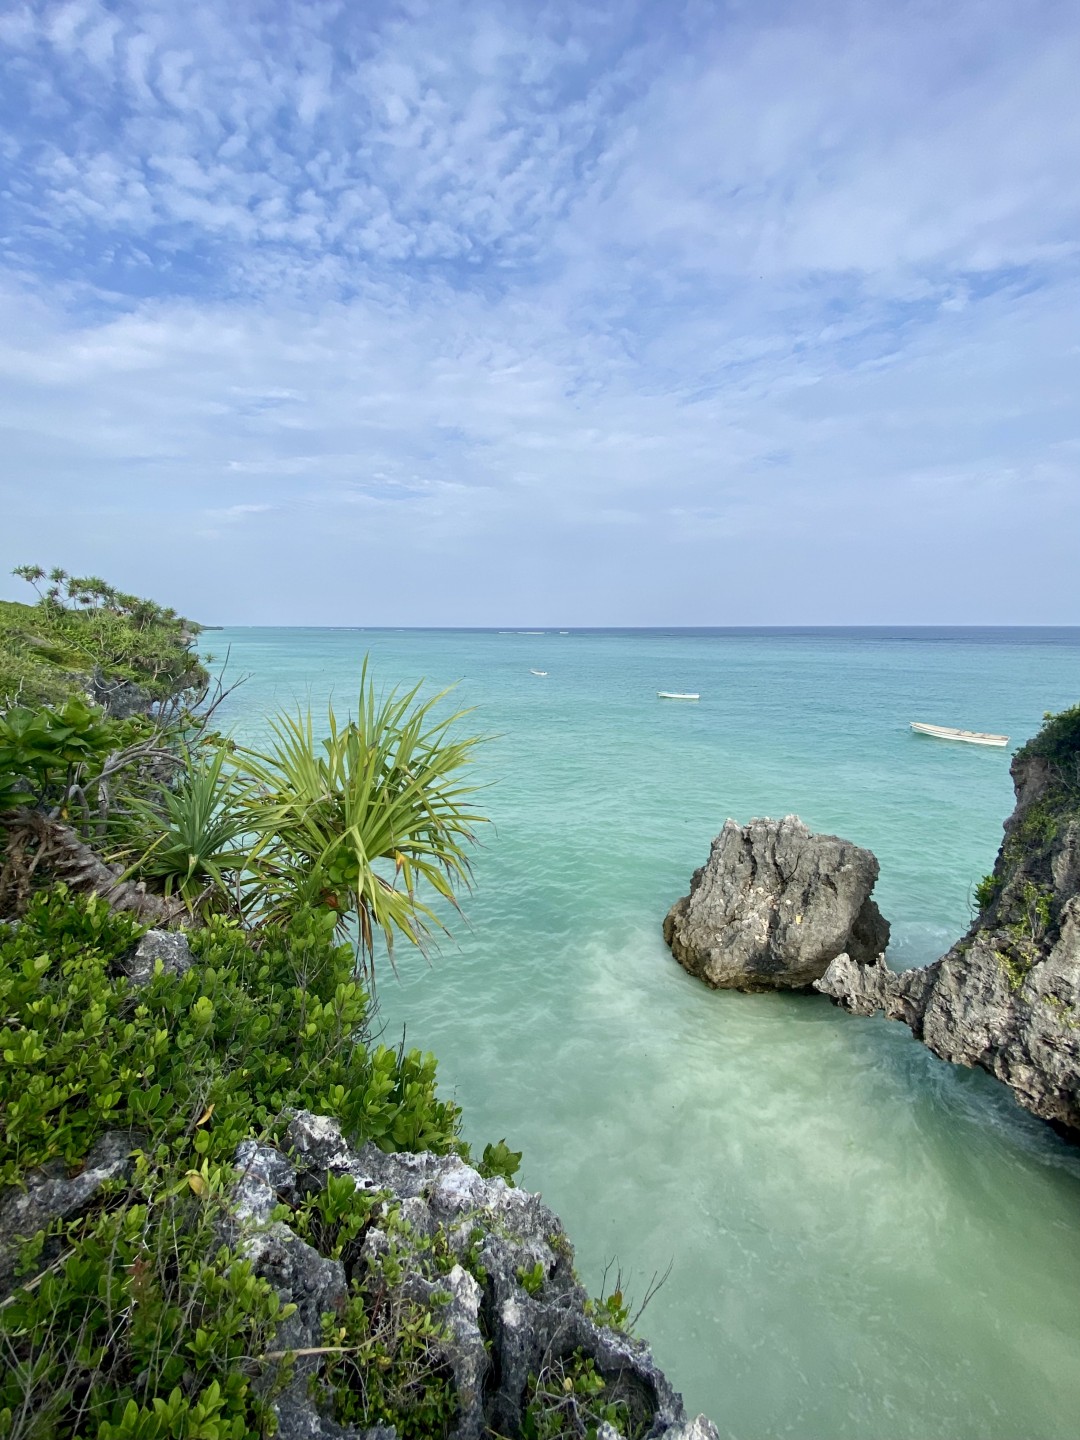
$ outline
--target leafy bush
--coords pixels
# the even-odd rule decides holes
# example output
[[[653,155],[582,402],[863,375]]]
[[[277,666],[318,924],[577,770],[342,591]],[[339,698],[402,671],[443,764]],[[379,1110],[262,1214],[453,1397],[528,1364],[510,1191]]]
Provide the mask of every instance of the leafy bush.
[[[15,707],[0,716],[0,808],[45,801],[54,787],[70,788],[72,784],[98,770],[108,753],[124,742],[130,726],[111,720],[79,698],[71,698],[58,708]]]
[[[1080,702],[1058,713],[1048,712],[1044,715],[1044,723],[1038,733],[1024,744],[1017,752],[1017,758],[1043,757],[1058,766],[1073,771],[1080,760]]]
[[[392,1149],[458,1149],[458,1108],[436,1096],[434,1059],[415,1050],[401,1055],[381,1045],[370,1052],[361,1044],[369,1000],[355,977],[353,951],[332,944],[333,917],[302,915],[257,951],[236,927],[218,920],[190,938],[200,962],[181,977],[161,973],[136,992],[117,965],[141,932],[136,923],[94,899],[76,900],[59,889],[36,896],[18,929],[0,926],[0,1051],[7,1061],[0,1075],[0,1185],[14,1183],[26,1168],[57,1157],[76,1164],[103,1130],[132,1128],[147,1134],[147,1153],[228,1165],[241,1138],[279,1132],[288,1106],[337,1117],[348,1136]]]
[[[0,1187],[19,1183],[29,1168],[55,1159],[77,1168],[104,1130],[131,1132],[136,1159],[132,1178],[106,1183],[88,1213],[26,1238],[25,1260],[39,1274],[0,1308],[0,1438],[94,1435],[110,1440],[174,1436],[251,1438],[271,1433],[266,1403],[287,1374],[286,1356],[268,1349],[282,1314],[276,1294],[222,1240],[236,1146],[249,1135],[280,1139],[289,1107],[335,1116],[353,1144],[369,1138],[385,1149],[468,1150],[458,1137],[458,1108],[437,1098],[433,1057],[364,1046],[368,998],[355,978],[353,950],[333,944],[333,914],[300,914],[256,949],[236,926],[218,919],[190,937],[198,962],[183,977],[159,972],[136,990],[121,969],[143,928],[98,900],[72,897],[59,888],[36,895],[18,927],[0,926]],[[452,1387],[429,1364],[435,1332],[430,1314],[405,1306],[378,1316],[357,1291],[343,1323],[355,1348],[330,1378],[344,1413],[356,1407],[343,1390],[370,1349],[377,1370],[361,1379],[371,1415],[411,1416],[404,1433],[419,1436],[452,1411]],[[373,1203],[347,1180],[330,1177],[325,1192],[292,1221],[323,1249],[339,1254],[357,1239]],[[502,1142],[488,1151],[501,1169],[515,1157]]]

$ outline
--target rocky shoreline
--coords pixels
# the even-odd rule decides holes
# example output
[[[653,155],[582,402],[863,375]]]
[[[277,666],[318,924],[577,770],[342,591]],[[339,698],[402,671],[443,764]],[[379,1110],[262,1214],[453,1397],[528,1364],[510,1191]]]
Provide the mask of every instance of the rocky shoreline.
[[[943,1060],[986,1070],[1011,1088],[1020,1105],[1080,1139],[1080,818],[1069,812],[1076,800],[1063,783],[1063,768],[1042,754],[1021,751],[1011,764],[1016,800],[994,868],[983,887],[984,904],[967,934],[931,966],[900,972],[890,970],[882,957],[863,964],[850,954],[837,957],[814,987],[856,1015],[879,1013],[908,1025],[914,1035]]]
[[[574,1270],[574,1252],[560,1221],[538,1196],[479,1170],[456,1153],[385,1151],[373,1143],[351,1146],[336,1118],[293,1108],[278,1139],[244,1138],[224,1172],[190,1169],[179,1186],[189,1205],[202,1205],[230,1272],[240,1263],[273,1297],[272,1349],[247,1357],[259,1372],[255,1383],[275,1415],[278,1440],[407,1440],[442,1434],[460,1440],[536,1435],[596,1436],[596,1440],[719,1440],[715,1426],[703,1416],[688,1419],[680,1396],[654,1361],[647,1344],[631,1335],[621,1295],[590,1301]],[[19,1184],[0,1192],[0,1306],[14,1302],[67,1261],[60,1238],[128,1188],[148,1147],[148,1133],[129,1127],[104,1131],[74,1168],[58,1158],[22,1173]],[[162,987],[191,992],[203,966],[182,931],[149,931],[118,964],[116,984],[162,999]],[[371,1399],[384,1367],[398,1379],[381,1406]],[[355,1408],[369,1418],[348,1423]]]
[[[1014,757],[1011,768],[1016,799],[993,870],[978,886],[979,913],[965,936],[932,965],[900,972],[889,969],[884,954],[890,930],[870,896],[879,866],[873,854],[836,837],[812,835],[795,815],[741,826],[729,819],[713,844],[707,864],[693,874],[689,895],[675,902],[664,921],[664,936],[679,964],[711,986],[746,990],[814,988],[854,1014],[899,1020],[944,1061],[984,1069],[1010,1087],[1019,1104],[1074,1138],[1080,1138],[1080,705],[1053,717]]]

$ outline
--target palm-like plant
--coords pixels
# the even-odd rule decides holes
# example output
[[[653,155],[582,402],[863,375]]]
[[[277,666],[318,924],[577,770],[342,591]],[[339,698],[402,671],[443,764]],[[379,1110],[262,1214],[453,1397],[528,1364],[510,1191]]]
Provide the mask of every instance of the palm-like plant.
[[[419,686],[400,696],[395,690],[378,699],[364,663],[356,718],[341,724],[330,705],[327,737],[317,739],[310,709],[272,721],[274,743],[267,753],[239,749],[235,764],[252,787],[247,793],[248,829],[256,838],[247,863],[264,922],[286,919],[297,906],[320,905],[336,910],[342,928],[356,915],[362,952],[373,975],[375,932],[381,931],[391,955],[397,936],[421,946],[435,929],[447,930],[431,905],[416,892],[419,883],[456,906],[455,886],[469,883],[467,847],[475,838],[474,827],[484,820],[469,799],[478,789],[461,776],[480,737],[457,738],[452,733],[465,711],[439,718],[433,713],[447,692],[418,702]]]
[[[186,771],[176,789],[162,789],[158,809],[139,801],[131,807],[159,831],[136,865],[140,875],[161,881],[166,896],[179,896],[190,911],[229,908],[237,903],[235,879],[245,864],[245,850],[237,844],[249,824],[240,803],[243,779],[226,766],[231,747],[224,741],[211,755],[189,756]]]

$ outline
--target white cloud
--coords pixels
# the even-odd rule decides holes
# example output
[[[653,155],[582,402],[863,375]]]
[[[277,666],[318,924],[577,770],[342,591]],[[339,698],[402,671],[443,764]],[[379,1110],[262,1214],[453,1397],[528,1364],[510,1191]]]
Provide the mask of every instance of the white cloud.
[[[392,7],[299,6],[264,22],[256,10],[76,2],[22,7],[0,20],[9,51],[0,338],[11,563],[35,557],[47,533],[92,551],[75,568],[122,568],[170,534],[174,558],[146,563],[147,590],[172,573],[190,611],[205,588],[222,615],[335,620],[337,605],[395,593],[395,620],[553,618],[617,622],[818,619],[1080,619],[1075,567],[1045,563],[1077,518],[1076,345],[1068,309],[1076,281],[1078,119],[1070,89],[1080,55],[1080,22],[1053,3],[868,6],[685,8],[432,4]],[[440,565],[458,558],[460,590],[449,615]],[[392,585],[403,541],[414,558],[406,599]],[[196,556],[201,543],[230,547],[208,576]],[[978,537],[956,557],[944,538]],[[1029,577],[1004,596],[998,575]]]

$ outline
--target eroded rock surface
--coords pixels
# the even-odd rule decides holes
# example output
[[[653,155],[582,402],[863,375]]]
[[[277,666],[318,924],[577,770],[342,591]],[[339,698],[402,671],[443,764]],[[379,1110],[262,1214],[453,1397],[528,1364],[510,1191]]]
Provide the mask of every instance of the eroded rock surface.
[[[664,921],[664,937],[681,966],[713,987],[752,990],[809,987],[838,955],[846,953],[868,962],[880,955],[888,944],[889,926],[870,896],[880,868],[873,853],[838,837],[813,833],[794,815],[779,820],[757,819],[742,827],[729,818],[712,845],[708,861],[692,877],[689,895],[675,902]]]
[[[182,931],[150,930],[141,937],[134,949],[121,963],[121,967],[135,986],[143,986],[152,980],[159,960],[165,973],[181,976],[196,962],[187,939]]]
[[[55,1159],[27,1173],[22,1185],[8,1187],[0,1197],[0,1299],[9,1294],[15,1275],[22,1242],[30,1239],[56,1221],[70,1219],[86,1210],[106,1182],[129,1174],[134,1166],[133,1152],[146,1141],[137,1131],[107,1131],[94,1144],[82,1164],[69,1168],[62,1159]],[[34,1269],[41,1269],[51,1258],[56,1246],[49,1244]]]
[[[862,964],[854,954],[837,957],[815,987],[854,1013],[868,1015],[879,1012],[904,1023],[941,1059],[987,1070],[1012,1088],[1018,1101],[1035,1115],[1080,1133],[1080,818],[1080,787],[1074,782],[1075,766],[1051,763],[1037,755],[1018,755],[1011,765],[1017,799],[980,913],[965,937],[929,967],[896,973],[880,961]]]
[[[457,1405],[456,1436],[466,1440],[519,1435],[534,1378],[575,1357],[591,1359],[613,1397],[622,1400],[648,1440],[717,1440],[716,1428],[704,1416],[688,1422],[681,1399],[654,1362],[646,1344],[599,1323],[586,1312],[586,1295],[573,1273],[572,1250],[557,1217],[534,1194],[482,1176],[456,1156],[385,1154],[370,1144],[353,1151],[334,1120],[301,1112],[292,1119],[287,1136],[289,1156],[267,1145],[244,1141],[236,1158],[242,1174],[234,1199],[241,1246],[286,1302],[299,1306],[274,1344],[303,1352],[322,1345],[321,1314],[342,1311],[351,1285],[364,1284],[374,1271],[384,1278],[387,1306],[407,1300],[428,1309],[440,1324],[439,1357],[452,1381]],[[281,1205],[295,1207],[329,1176],[350,1176],[357,1189],[377,1201],[362,1241],[339,1260],[328,1260],[298,1237],[274,1210]],[[393,1430],[344,1428],[334,1420],[330,1398],[318,1382],[323,1356],[301,1355],[294,1381],[276,1403],[282,1440],[329,1436],[391,1440]]]

